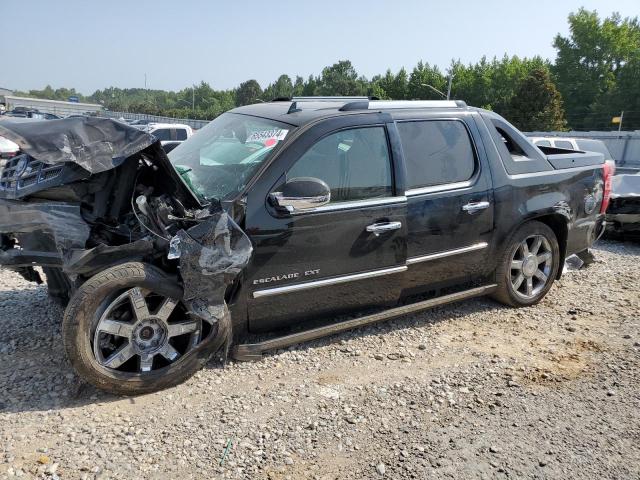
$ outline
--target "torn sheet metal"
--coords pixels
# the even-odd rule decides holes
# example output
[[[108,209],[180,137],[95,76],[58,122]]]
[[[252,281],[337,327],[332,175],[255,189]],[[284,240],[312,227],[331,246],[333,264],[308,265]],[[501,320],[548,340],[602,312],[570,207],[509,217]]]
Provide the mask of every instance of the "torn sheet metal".
[[[180,273],[183,283],[183,299],[190,312],[212,325],[217,325],[216,335],[208,338],[196,348],[203,354],[211,354],[223,348],[222,359],[227,358],[233,335],[230,313],[225,300],[225,294],[228,286],[232,284],[249,262],[253,249],[250,239],[225,211],[220,210],[187,231],[181,229],[170,241],[168,257],[179,260]]]
[[[17,122],[7,121],[0,123],[0,135],[18,144],[23,152],[45,163],[52,164],[68,162],[77,164],[93,174],[113,169],[122,164],[127,157],[139,152],[154,143],[156,139],[148,133],[114,120],[96,117],[74,117],[57,120],[26,122]]]
[[[74,249],[67,252],[63,261],[63,270],[68,273],[89,276],[117,264],[132,261],[138,260],[154,252],[154,245],[152,241],[147,239],[141,239],[124,245],[112,246],[101,244],[89,249]]]
[[[191,228],[187,231],[181,229],[172,240],[170,254],[174,258],[179,258],[180,273],[184,287],[184,301],[203,300],[207,305],[220,306],[224,304],[224,297],[227,286],[231,284],[249,262],[253,249],[248,237],[226,212],[220,211],[215,213],[208,219]]]
[[[60,202],[29,202],[5,200],[0,200],[0,233],[11,233],[16,235],[36,233],[40,232],[46,236],[50,236],[52,240],[51,251],[57,250],[61,255],[74,248],[84,248],[90,232],[89,226],[82,217],[79,204]]]

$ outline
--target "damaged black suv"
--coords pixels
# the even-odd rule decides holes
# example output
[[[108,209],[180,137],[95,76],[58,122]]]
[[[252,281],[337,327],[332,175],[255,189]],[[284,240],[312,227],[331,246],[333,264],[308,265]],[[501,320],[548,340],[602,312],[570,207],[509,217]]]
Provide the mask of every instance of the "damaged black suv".
[[[110,119],[76,118],[44,122],[1,123],[0,134],[19,144],[22,153],[0,165],[0,264],[37,283],[43,270],[51,296],[64,304],[63,337],[66,352],[78,374],[101,389],[132,395],[182,383],[214,356],[253,360],[267,351],[448,302],[488,294],[511,306],[529,306],[541,300],[559,276],[565,255],[586,251],[602,230],[610,180],[602,155],[536,147],[500,116],[456,101],[376,101],[363,98],[300,98],[242,107],[222,115],[167,155],[151,135]],[[253,333],[270,334],[256,343],[242,343]]]

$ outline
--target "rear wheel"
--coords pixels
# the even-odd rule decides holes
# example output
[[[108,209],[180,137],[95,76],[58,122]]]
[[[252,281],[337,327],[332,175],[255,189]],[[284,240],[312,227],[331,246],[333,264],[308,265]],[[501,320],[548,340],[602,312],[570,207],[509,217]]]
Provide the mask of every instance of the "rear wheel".
[[[189,354],[211,333],[212,326],[188,312],[180,300],[182,291],[169,277],[155,267],[140,263],[128,263],[105,270],[85,282],[72,297],[66,310],[63,322],[63,336],[66,352],[74,367],[81,377],[101,389],[117,394],[140,394],[162,389],[181,383],[192,375],[206,363],[207,357]]]
[[[551,287],[558,273],[560,254],[558,242],[553,230],[541,222],[533,221],[523,225],[512,235],[502,256],[497,271],[498,290],[493,294],[496,299],[506,304],[519,307],[532,305],[538,303],[547,293]]]

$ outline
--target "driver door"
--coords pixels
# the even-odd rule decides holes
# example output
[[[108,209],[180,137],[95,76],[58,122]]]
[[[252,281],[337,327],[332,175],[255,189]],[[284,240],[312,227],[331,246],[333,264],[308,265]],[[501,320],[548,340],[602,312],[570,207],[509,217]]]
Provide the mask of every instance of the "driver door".
[[[247,270],[250,284],[248,306],[249,324],[252,331],[266,330],[316,317],[332,317],[338,314],[367,307],[393,305],[399,300],[406,263],[406,198],[395,194],[393,158],[385,124],[378,122],[365,124],[353,118],[343,119],[341,127],[332,131],[326,126],[316,126],[297,140],[269,169],[271,177],[277,179],[269,189],[253,192],[248,199],[247,231],[254,241],[255,249],[252,263]],[[331,199],[327,205],[289,212],[278,209],[269,198],[269,193],[276,191],[288,180],[302,177],[321,179],[330,187]]]

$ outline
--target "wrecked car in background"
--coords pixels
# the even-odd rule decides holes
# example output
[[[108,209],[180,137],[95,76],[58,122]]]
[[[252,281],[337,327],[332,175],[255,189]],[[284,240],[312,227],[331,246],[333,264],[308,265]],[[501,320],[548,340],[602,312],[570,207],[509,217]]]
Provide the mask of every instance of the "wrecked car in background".
[[[167,155],[151,135],[119,122],[94,117],[0,126],[0,133],[19,145],[22,153],[8,161],[0,172],[0,264],[33,281],[43,282],[35,265],[43,268],[50,294],[67,306],[63,320],[63,344],[74,368],[84,379],[107,391],[128,394],[149,392],[180,383],[200,368],[213,354],[251,360],[267,351],[453,301],[489,294],[509,306],[527,306],[540,302],[560,275],[565,256],[587,250],[602,230],[610,177],[601,154],[537,148],[499,115],[454,101],[373,101],[366,98],[313,98],[277,101],[242,107],[222,115]],[[257,343],[240,343],[251,332],[273,332],[293,325],[298,331],[277,334]]]
[[[633,174],[623,174],[614,176],[612,182],[611,200],[606,213],[607,233],[614,236],[640,238],[640,172]]]

